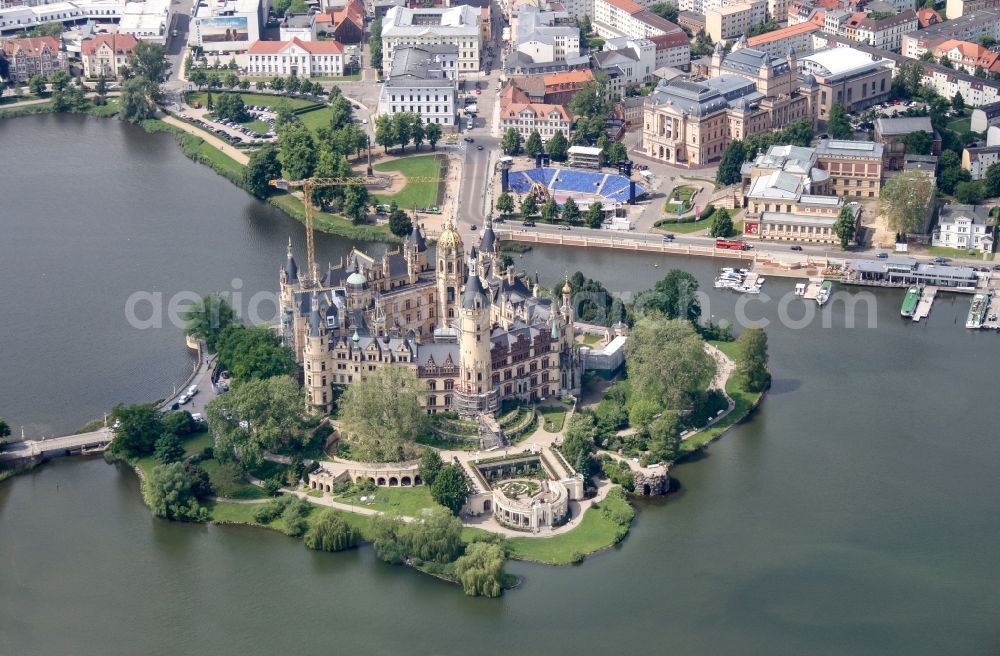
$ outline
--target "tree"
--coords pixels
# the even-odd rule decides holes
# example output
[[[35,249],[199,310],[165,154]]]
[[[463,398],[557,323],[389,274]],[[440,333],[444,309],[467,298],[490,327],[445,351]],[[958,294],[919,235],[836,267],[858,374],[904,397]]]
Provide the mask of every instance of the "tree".
[[[652,290],[642,294],[637,305],[641,305],[643,310],[657,312],[663,315],[668,319],[683,319],[696,324],[700,318],[701,312],[700,302],[697,297],[698,285],[697,279],[691,274],[679,269],[672,269],[665,277],[656,283]]]
[[[986,196],[986,188],[983,181],[965,181],[957,184],[955,188],[955,198],[959,203],[975,205],[981,203]]]
[[[342,205],[342,212],[356,224],[363,223],[367,215],[367,209],[371,199],[370,193],[365,186],[358,184],[349,184],[345,190]]]
[[[728,211],[723,208],[719,208],[714,214],[710,231],[711,237],[728,237],[735,233],[734,225]]]
[[[170,432],[164,432],[156,441],[154,449],[154,455],[157,460],[162,463],[167,463],[176,462],[182,460],[184,456],[184,449],[178,436]]]
[[[573,198],[569,196],[564,203],[561,216],[562,220],[569,223],[577,223],[580,219],[580,210]]]
[[[933,201],[934,189],[933,178],[920,171],[905,171],[887,180],[882,187],[879,206],[881,213],[887,217],[889,228],[895,232],[905,234],[923,232],[927,223],[930,205]]]
[[[410,142],[412,135],[412,119],[413,115],[408,112],[400,112],[392,116],[392,127],[394,139],[394,143],[400,146],[400,153],[405,152],[405,146]]]
[[[522,143],[522,138],[520,134],[515,128],[512,127],[507,130],[502,139],[501,144],[502,152],[506,155],[514,156],[520,154]]]
[[[206,412],[210,428],[215,436],[215,457],[221,460],[235,459],[248,466],[260,463],[263,452],[302,439],[295,433],[300,426],[303,411],[302,394],[298,383],[289,376],[278,376],[265,379],[251,379],[235,384],[229,392],[216,398],[207,405]]]
[[[333,101],[330,106],[331,116],[329,125],[333,129],[339,129],[347,126],[352,123],[353,109],[351,102],[343,96],[339,94]]]
[[[279,335],[269,326],[264,325],[248,327],[234,323],[224,328],[218,336],[216,343],[219,364],[229,370],[236,381],[270,378],[276,376],[297,374],[298,368],[292,350],[283,344]]]
[[[28,79],[28,87],[31,94],[37,96],[41,96],[46,90],[46,79],[41,74],[37,74]]]
[[[846,205],[841,209],[834,227],[834,232],[840,240],[841,249],[846,250],[854,238],[856,230],[856,219],[852,206]]]
[[[147,83],[141,78],[133,78],[125,81],[122,87],[119,99],[119,115],[122,120],[133,123],[138,123],[154,117],[156,109],[154,101],[149,92]]]
[[[70,77],[65,71],[59,70],[54,70],[49,77],[49,82],[54,92],[61,92],[65,90],[70,81]]]
[[[960,92],[956,91],[956,92],[952,100],[952,106],[954,110],[960,111],[964,111],[965,107],[965,103],[964,98]]]
[[[419,469],[419,474],[425,485],[432,486],[438,474],[444,466],[437,449],[427,448],[421,458]]]
[[[540,211],[541,219],[546,222],[551,223],[555,221],[558,217],[559,210],[556,202],[553,197],[549,197],[542,206]]]
[[[412,229],[412,221],[406,212],[397,208],[391,211],[389,218],[389,226],[391,233],[398,237],[405,237],[411,233]]]
[[[283,128],[280,135],[278,159],[281,163],[284,176],[292,180],[300,180],[308,178],[312,175],[316,162],[316,145],[311,131],[302,123],[288,125]]]
[[[833,139],[851,139],[853,136],[853,130],[849,121],[846,110],[841,103],[834,103],[829,113],[828,122],[828,132]]]
[[[11,430],[6,420],[2,417],[0,417],[0,445],[4,445],[5,439],[11,435]]]
[[[455,515],[459,514],[467,499],[469,492],[468,482],[461,467],[457,465],[446,465],[438,472],[431,487],[431,495],[434,501],[447,508]]]
[[[324,509],[306,533],[304,539],[305,545],[310,549],[332,552],[340,551],[356,547],[361,538],[360,531],[345,520],[342,514],[332,509]]]
[[[59,39],[66,28],[64,24],[58,21],[51,21],[34,27],[27,33],[31,37],[41,37],[48,36]]]
[[[990,197],[1000,196],[1000,164],[994,164],[987,168],[984,178],[987,194]]]
[[[392,121],[388,115],[382,114],[377,117],[375,121],[375,142],[383,146],[386,153],[391,145],[394,145],[396,140]]]
[[[676,22],[678,18],[678,7],[674,4],[663,2],[658,2],[648,7],[649,11],[672,22]]]
[[[781,141],[799,146],[806,147],[810,145],[813,135],[812,122],[808,119],[802,119],[788,124],[781,132],[782,136]]]
[[[595,418],[591,413],[576,413],[571,418],[567,426],[566,432],[560,450],[568,462],[577,462],[582,455],[587,456],[593,451],[595,442],[599,434]]]
[[[340,399],[340,416],[345,434],[352,447],[352,452],[361,460],[379,462],[404,460],[415,453],[415,440],[424,430],[426,416],[420,404],[420,398],[424,390],[423,384],[412,370],[398,367],[380,367],[361,380],[350,385]]]
[[[587,226],[594,229],[599,229],[603,222],[604,215],[603,208],[600,202],[595,200],[590,205],[588,208],[585,221]]]
[[[284,88],[284,77],[276,76],[271,79],[269,84],[271,89],[281,92]]]
[[[508,192],[503,192],[497,197],[496,204],[496,210],[506,217],[512,214],[515,208],[513,197]]]
[[[959,166],[954,166],[942,170],[938,182],[938,186],[941,192],[948,194],[954,194],[959,184],[963,182],[967,182],[971,181],[971,173]]]
[[[278,156],[278,149],[272,144],[266,144],[259,149],[251,153],[249,161],[242,174],[242,180],[244,188],[255,196],[262,199],[269,195],[272,187],[268,184],[270,180],[281,178],[281,166]]]
[[[412,140],[415,146],[415,150],[419,151],[420,147],[426,136],[426,130],[423,122],[420,116],[415,115],[411,125],[411,132]]]
[[[680,427],[677,412],[665,410],[649,423],[647,430],[648,437],[647,448],[650,460],[657,461],[673,461],[679,453],[681,444]]]
[[[533,130],[524,144],[524,150],[528,155],[532,156],[536,153],[544,152],[541,137],[537,130]]]
[[[201,476],[205,472],[194,466],[190,466],[180,462],[175,462],[155,466],[149,476],[142,481],[142,490],[144,499],[154,515],[168,519],[182,521],[207,521],[209,516],[208,509],[199,503],[199,498],[204,498],[210,490]]]
[[[901,141],[905,144],[907,153],[923,155],[930,155],[932,151],[932,140],[929,134],[921,129],[902,136]]]
[[[537,204],[534,198],[530,193],[521,200],[521,210],[522,218],[527,218],[533,215],[537,212]]]
[[[734,140],[727,145],[725,149],[717,171],[716,182],[721,185],[726,185],[735,184],[741,181],[741,167],[748,157],[744,148],[744,143],[740,140]]]
[[[106,77],[102,74],[99,75],[97,80],[95,84],[95,92],[97,96],[101,101],[101,104],[103,104],[103,100],[106,95],[108,90]]]
[[[235,312],[225,299],[219,293],[209,293],[193,304],[184,313],[185,327],[185,334],[205,341],[209,351],[215,351],[216,341],[224,329],[236,322]]]
[[[405,546],[406,553],[411,557],[441,563],[453,562],[461,552],[463,544],[461,535],[462,523],[445,508],[436,508],[423,512],[418,520],[405,525],[399,529],[399,536]]]
[[[163,433],[163,426],[161,422],[161,415],[156,407],[151,404],[135,404],[131,405],[118,405],[112,411],[109,417],[111,421],[114,436],[108,450],[112,455],[127,458],[140,457],[152,453],[157,441]]]
[[[435,150],[436,144],[440,139],[442,135],[442,129],[439,123],[430,123],[425,127],[426,138],[432,149]]]
[[[196,86],[199,90],[206,86],[208,82],[208,76],[204,69],[200,68],[194,68],[187,76],[188,81]]]
[[[707,386],[715,372],[715,361],[705,350],[704,342],[690,322],[679,320],[668,320],[654,315],[641,318],[634,326],[626,347],[626,364],[632,391],[630,405],[642,403],[677,412],[687,408],[693,397]],[[656,412],[642,412],[643,424],[651,423],[655,418]],[[630,422],[633,414],[630,410]]]
[[[475,542],[467,547],[465,554],[455,561],[455,574],[462,584],[465,594],[471,596],[498,597],[502,594],[504,571],[504,556],[502,548],[498,545],[485,542]]]
[[[583,13],[582,18],[577,18],[578,28],[582,35],[586,36],[593,31],[592,24],[589,15]]]
[[[602,155],[607,165],[614,166],[620,163],[628,160],[628,155],[626,146],[622,143],[617,141],[611,141],[605,148]]]
[[[369,41],[370,53],[370,60],[372,68],[378,71],[382,68],[383,63],[381,29],[382,31],[382,22],[381,18],[376,18],[372,23],[370,27],[370,37]]]
[[[148,41],[139,40],[135,48],[134,55],[129,62],[129,67],[136,77],[142,78],[157,87],[163,78],[166,66],[166,46]]]
[[[221,94],[215,108],[215,113],[218,118],[222,118],[237,122],[242,122],[247,121],[250,117],[247,111],[242,96],[239,94],[229,93],[231,94]]]
[[[563,162],[567,159],[569,144],[568,140],[562,131],[557,131],[549,140],[547,144],[547,152],[553,161]]]
[[[745,328],[737,341],[738,353],[736,363],[736,373],[742,380],[747,389],[752,392],[759,392],[763,390],[770,384],[771,376],[768,367],[768,342],[766,332],[761,328]]]

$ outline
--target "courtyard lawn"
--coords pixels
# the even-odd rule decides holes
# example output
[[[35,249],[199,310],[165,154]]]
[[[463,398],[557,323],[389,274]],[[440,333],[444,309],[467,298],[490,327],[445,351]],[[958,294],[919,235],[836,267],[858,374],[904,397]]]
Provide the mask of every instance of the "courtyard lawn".
[[[319,127],[329,127],[332,114],[332,108],[328,107],[322,107],[298,115],[299,120],[314,133]]]
[[[960,117],[947,122],[946,127],[960,135],[971,130],[971,117]]]
[[[537,409],[544,421],[544,429],[548,432],[554,433],[562,430],[566,415],[566,409],[558,407],[549,407],[541,406]]]
[[[267,134],[271,128],[266,122],[256,119],[255,119],[241,123],[243,126],[259,134]]]
[[[401,209],[424,208],[437,205],[440,186],[439,182],[408,183],[398,192],[394,194],[374,194],[379,203],[389,204],[395,201]],[[376,172],[397,172],[406,177],[440,177],[442,172],[442,161],[438,155],[414,155],[378,164],[373,167]]]
[[[335,497],[336,501],[352,504],[357,506],[385,512],[397,512],[402,515],[412,517],[418,517],[422,510],[439,506],[431,497],[429,486],[423,485],[410,487],[381,487],[372,493],[343,495]],[[361,503],[360,496],[375,497],[375,501],[371,503]]]
[[[592,346],[599,343],[603,342],[603,337],[597,335],[585,334],[582,338],[582,343],[587,346]]]
[[[592,507],[586,511],[580,525],[568,532],[549,538],[509,538],[507,542],[511,559],[527,560],[549,564],[560,565],[578,562],[585,556],[610,547],[620,542],[622,526],[613,520],[601,509]],[[600,504],[610,506],[623,513],[631,512],[627,500],[610,496]]]

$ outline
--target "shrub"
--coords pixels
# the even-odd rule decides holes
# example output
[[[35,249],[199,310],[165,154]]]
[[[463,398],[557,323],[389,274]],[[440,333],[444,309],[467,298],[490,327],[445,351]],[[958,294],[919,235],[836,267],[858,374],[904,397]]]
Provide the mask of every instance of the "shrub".
[[[281,518],[285,525],[285,533],[291,536],[296,537],[300,536],[305,533],[308,528],[308,524],[306,517],[311,509],[311,504],[297,497],[289,497],[287,504],[281,514]]]
[[[502,582],[504,574],[504,556],[503,551],[498,545],[481,542],[469,545],[464,555],[455,561],[455,572],[463,587],[465,594],[471,596],[499,597],[502,593]]]
[[[260,523],[265,524],[272,522],[281,515],[291,498],[288,496],[283,496],[271,500],[257,508],[254,514],[254,520]]]
[[[703,220],[707,219],[713,215],[715,211],[715,207],[709,202],[702,210],[699,216],[699,220]]]

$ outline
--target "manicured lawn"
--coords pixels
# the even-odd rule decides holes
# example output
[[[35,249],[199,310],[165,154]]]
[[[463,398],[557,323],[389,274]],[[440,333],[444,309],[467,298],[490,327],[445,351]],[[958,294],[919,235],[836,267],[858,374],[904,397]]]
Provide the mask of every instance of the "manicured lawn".
[[[299,119],[306,127],[315,132],[319,127],[329,127],[332,114],[332,109],[328,107],[324,107],[297,115]]]
[[[428,183],[407,183],[397,194],[375,194],[379,202],[388,204],[395,201],[400,208],[409,209],[416,207],[421,208],[438,205],[438,195],[440,183],[432,182]],[[436,155],[416,155],[381,163],[374,166],[374,170],[381,172],[397,172],[407,177],[436,177],[441,175],[441,159]]]
[[[715,341],[713,340],[708,343],[720,350],[728,357],[734,361],[737,359],[739,349],[736,341]]]
[[[245,481],[239,484],[234,491],[227,495],[230,498],[242,500],[257,499],[264,499],[268,498],[268,494],[261,488]],[[217,475],[217,471],[220,465],[219,461],[214,459],[202,460],[198,465],[208,473],[210,480],[214,480]]]
[[[342,502],[386,512],[394,511],[406,516],[417,517],[423,509],[432,508],[438,506],[431,497],[429,486],[424,485],[410,487],[381,487],[372,493],[361,495],[356,494],[339,496],[335,500]],[[361,503],[359,496],[375,497],[375,503]]]
[[[208,431],[202,431],[189,436],[183,443],[185,458],[202,452],[204,448],[213,445],[213,441],[211,435]],[[143,471],[144,476],[149,476],[156,465],[161,464],[154,456],[151,455],[135,460],[135,464]]]
[[[679,205],[684,213],[689,210],[691,206],[691,198],[697,192],[697,188],[689,186],[680,186],[673,189],[670,193],[664,206],[664,213],[669,214],[676,213]],[[679,197],[680,205],[675,202]]]
[[[711,227],[712,222],[711,217],[707,219],[693,222],[681,223],[676,223],[665,221],[660,221],[655,224],[654,228],[669,233],[687,234],[705,231]]]
[[[255,119],[242,123],[242,125],[259,134],[267,134],[271,129],[269,125],[263,121],[256,119]]]
[[[544,427],[547,432],[558,432],[562,430],[566,415],[566,410],[558,407],[547,407],[539,406],[538,411],[542,416],[544,420]]]
[[[946,257],[951,258],[978,259],[982,259],[982,255],[977,249],[971,256],[968,250],[936,246],[931,246],[926,249],[929,255]],[[992,259],[993,254],[989,254],[986,259]]]
[[[318,230],[351,238],[376,241],[391,241],[395,239],[390,233],[387,225],[355,225],[348,219],[328,213],[314,210],[314,225]],[[300,221],[304,221],[304,209],[302,201],[297,197],[288,193],[278,193],[269,198],[269,202]]]
[[[240,94],[245,104],[252,105],[259,105],[272,108],[280,101],[286,101],[292,109],[297,109],[317,104],[314,101],[298,98],[242,92],[235,92]],[[201,92],[188,92],[186,95],[187,103],[193,107],[194,101],[199,101],[204,108],[207,102],[207,92]],[[213,96],[213,100],[225,92],[212,92]]]
[[[603,341],[603,337],[596,335],[585,334],[582,339],[583,344],[588,346],[592,346],[599,343]]]
[[[585,513],[580,525],[568,532],[551,538],[511,538],[507,542],[512,558],[559,565],[577,562],[582,557],[617,544],[620,526],[605,515],[600,509],[590,508]],[[627,505],[627,501],[610,497],[601,504],[617,505],[622,504]]]

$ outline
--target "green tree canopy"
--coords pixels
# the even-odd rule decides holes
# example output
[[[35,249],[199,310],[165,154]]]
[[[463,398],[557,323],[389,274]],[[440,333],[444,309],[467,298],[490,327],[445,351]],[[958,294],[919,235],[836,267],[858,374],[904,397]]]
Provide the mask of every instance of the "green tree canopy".
[[[729,213],[725,208],[720,208],[714,212],[709,234],[713,237],[729,237],[735,233],[734,225]]]
[[[562,220],[571,223],[577,223],[580,219],[580,210],[573,198],[569,196],[564,203],[561,215]]]
[[[423,432],[426,422],[426,415],[420,405],[420,398],[425,388],[412,370],[398,367],[380,367],[361,380],[350,385],[340,399],[340,416],[346,436],[357,458],[364,461],[385,462],[405,460],[416,454],[415,439]]]
[[[434,501],[447,508],[455,515],[459,513],[464,505],[469,493],[468,482],[461,467],[457,465],[446,465],[438,472],[431,487],[431,494]]]
[[[681,320],[669,320],[654,315],[645,317],[636,323],[626,345],[626,365],[632,388],[632,402],[653,401],[662,409],[677,411],[685,409],[695,394],[705,389],[715,372],[715,361],[705,350],[703,341],[690,322]]]
[[[523,218],[527,218],[536,214],[538,210],[536,201],[531,194],[526,194],[521,201],[521,213]]]
[[[109,417],[109,421],[113,427],[114,438],[108,449],[111,454],[127,458],[140,457],[152,453],[157,442],[164,430],[162,423],[162,415],[153,404],[133,404],[131,405],[119,405],[114,408]]]
[[[701,315],[701,305],[697,297],[698,287],[697,279],[691,274],[679,269],[671,269],[664,278],[657,282],[653,289],[641,294],[636,304],[644,310],[660,313],[668,319],[684,319],[693,323],[697,323]]]
[[[291,349],[283,345],[281,339],[270,326],[258,326],[248,327],[238,324],[230,324],[219,335],[216,345],[219,363],[231,372],[236,381],[267,378],[275,376],[296,374],[298,369]]]
[[[412,230],[412,221],[406,212],[397,208],[390,213],[389,220],[389,226],[391,233],[398,237],[404,237],[410,234]]]
[[[498,597],[502,594],[504,571],[504,554],[502,548],[498,545],[485,542],[477,542],[470,545],[466,550],[465,554],[455,561],[455,572],[463,587],[465,594],[471,596]]]
[[[829,113],[828,122],[828,132],[833,139],[851,139],[853,136],[853,130],[848,119],[846,110],[841,103],[834,103]]]
[[[285,177],[291,180],[302,180],[311,177],[316,164],[317,152],[315,143],[311,130],[301,123],[291,123],[284,126],[279,133],[279,145],[280,151],[278,157]]]
[[[716,180],[720,185],[727,185],[739,183],[741,179],[741,167],[747,156],[745,151],[743,142],[740,140],[734,140],[729,143],[725,149],[717,171]]]
[[[441,458],[437,450],[432,448],[427,448],[421,458],[419,468],[419,472],[424,484],[429,486],[433,484],[438,474],[444,466]]]
[[[548,141],[547,146],[547,152],[553,161],[561,162],[566,160],[568,154],[569,142],[565,135],[561,131],[557,131]]]
[[[278,150],[273,144],[267,144],[251,153],[248,164],[242,174],[243,185],[250,193],[259,198],[266,198],[272,189],[269,185],[269,180],[281,178],[281,164],[278,158]]]
[[[515,128],[511,127],[505,133],[501,141],[501,146],[502,152],[506,155],[514,156],[520,154],[522,143],[522,138],[519,132]]]
[[[555,221],[558,218],[559,212],[558,206],[554,198],[549,197],[542,206],[540,212],[541,219],[546,222],[551,223]]]
[[[142,483],[143,498],[155,516],[181,521],[207,521],[209,514],[208,509],[200,504],[199,500],[211,493],[211,489],[203,470],[193,465],[186,465],[180,462],[157,465]]]
[[[461,552],[463,544],[461,535],[462,523],[445,508],[434,508],[423,512],[417,520],[405,525],[400,531],[409,556],[440,563],[448,563],[454,561]],[[439,476],[444,475],[446,467]]]
[[[905,144],[907,153],[922,155],[930,155],[932,151],[932,140],[929,134],[922,130],[918,130],[903,136],[901,140]]]
[[[539,133],[537,130],[533,130],[524,144],[524,149],[527,154],[533,156],[535,153],[544,152],[541,138]]]
[[[356,547],[361,538],[360,531],[345,520],[343,514],[332,509],[324,509],[305,534],[304,541],[306,546],[311,549],[332,552],[340,551]]]
[[[264,379],[251,379],[235,384],[229,392],[218,397],[209,403],[206,409],[209,425],[215,436],[215,457],[223,460],[234,459],[249,467],[262,461],[263,452],[302,439],[297,433],[300,426],[303,412],[302,392],[297,382],[288,376],[277,376]]]
[[[425,128],[426,138],[432,149],[434,150],[442,135],[442,129],[439,123],[430,123]]]
[[[150,85],[142,78],[135,77],[124,81],[119,99],[119,115],[122,120],[133,123],[138,123],[154,117],[156,109],[154,98],[150,93]]]
[[[588,227],[595,229],[599,229],[603,222],[604,212],[600,201],[594,200],[588,208],[586,216],[586,223]]]
[[[198,301],[192,304],[185,312],[184,317],[186,334],[205,341],[209,351],[216,351],[216,342],[223,330],[237,322],[234,310],[220,294],[212,292],[204,296]]]
[[[846,250],[854,239],[856,228],[856,221],[853,209],[846,204],[841,210],[834,226],[834,231],[840,240],[841,248]]]
[[[767,387],[771,379],[771,375],[768,368],[768,343],[767,336],[764,330],[760,328],[745,328],[737,340],[738,354],[736,364],[736,374],[740,376],[748,390],[755,392],[761,391]]]
[[[513,197],[508,192],[503,192],[496,198],[496,207],[497,211],[506,216],[509,216],[515,210]]]
[[[879,206],[881,213],[887,217],[889,226],[894,232],[906,234],[923,232],[928,216],[930,205],[933,201],[934,187],[932,178],[920,171],[913,170],[904,172],[887,180],[882,187]]]

